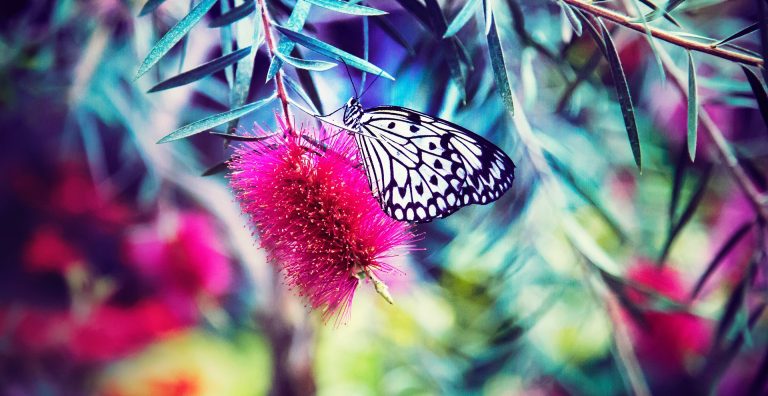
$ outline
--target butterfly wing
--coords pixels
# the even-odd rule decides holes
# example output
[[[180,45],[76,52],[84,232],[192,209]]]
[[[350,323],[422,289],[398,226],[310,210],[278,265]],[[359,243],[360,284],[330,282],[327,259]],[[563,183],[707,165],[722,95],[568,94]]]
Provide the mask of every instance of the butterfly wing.
[[[394,219],[415,222],[427,222],[437,218],[448,216],[462,207],[472,204],[486,204],[496,200],[511,187],[514,177],[514,164],[503,151],[482,137],[458,125],[410,109],[393,106],[382,106],[365,110],[360,122],[360,134],[355,135],[365,166],[366,173],[371,187],[385,212]]]

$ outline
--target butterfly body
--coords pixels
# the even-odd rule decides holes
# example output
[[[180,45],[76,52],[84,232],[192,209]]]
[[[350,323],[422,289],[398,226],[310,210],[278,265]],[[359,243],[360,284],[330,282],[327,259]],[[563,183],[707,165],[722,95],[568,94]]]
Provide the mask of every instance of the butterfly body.
[[[371,189],[386,213],[397,220],[412,222],[427,222],[450,215],[462,207],[472,204],[485,204],[495,201],[510,188],[514,179],[514,164],[503,151],[482,137],[456,124],[409,109],[395,106],[382,106],[364,109],[356,98],[352,98],[344,105],[343,122],[345,127],[354,133]]]

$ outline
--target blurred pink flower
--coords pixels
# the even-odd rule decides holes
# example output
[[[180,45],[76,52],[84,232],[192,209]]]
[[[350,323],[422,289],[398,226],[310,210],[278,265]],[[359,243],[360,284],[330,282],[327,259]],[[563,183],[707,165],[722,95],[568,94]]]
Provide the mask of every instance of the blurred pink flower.
[[[710,257],[714,256],[739,227],[756,219],[756,215],[751,203],[740,190],[731,190],[719,209],[716,218],[711,226],[710,241],[711,250]],[[737,243],[719,265],[716,277],[711,278],[708,283],[711,288],[719,284],[729,287],[740,281],[754,253],[755,237],[754,227]],[[717,282],[718,275],[724,277],[726,282]]]
[[[179,318],[169,307],[156,300],[144,300],[130,306],[101,305],[94,307],[83,318],[71,312],[32,308],[0,310],[0,324],[9,331],[10,337],[15,347],[34,354],[59,353],[66,353],[79,363],[104,362],[120,358],[139,350],[148,344],[177,330],[192,324]]]
[[[413,237],[407,224],[395,221],[383,212],[373,196],[363,171],[357,165],[361,162],[352,135],[343,132],[325,141],[325,148],[306,143],[281,125],[283,136],[255,143],[246,143],[237,148],[230,166],[231,171],[230,184],[236,193],[244,212],[248,214],[260,236],[261,243],[272,259],[284,272],[289,285],[298,287],[299,294],[306,297],[313,308],[321,310],[324,319],[346,316],[349,305],[359,282],[357,275],[362,272],[383,273],[394,271],[394,267],[384,262],[399,247],[407,249]],[[323,129],[319,133],[306,129],[298,133],[318,140],[326,135]]]
[[[641,309],[643,320],[640,324],[627,313],[625,314],[638,358],[650,374],[657,378],[672,377],[685,371],[688,362],[705,352],[709,345],[711,336],[710,323],[705,319],[687,312],[674,312],[658,310],[649,306],[649,298],[634,290],[629,296],[630,300]],[[686,302],[689,289],[684,283],[679,273],[668,266],[660,268],[653,262],[641,259],[630,268],[627,274],[628,280],[679,303]]]
[[[226,293],[232,281],[232,271],[229,258],[225,255],[211,217],[201,212],[191,211],[162,214],[153,224],[140,226],[128,233],[123,245],[123,251],[127,263],[134,268],[165,297],[180,310],[195,310],[195,298],[202,293],[212,296],[220,296]]]

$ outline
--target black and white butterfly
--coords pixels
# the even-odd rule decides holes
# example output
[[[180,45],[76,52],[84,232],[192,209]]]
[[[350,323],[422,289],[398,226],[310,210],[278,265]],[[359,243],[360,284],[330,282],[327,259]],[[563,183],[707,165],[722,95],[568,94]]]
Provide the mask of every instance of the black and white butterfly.
[[[482,137],[458,125],[411,109],[394,106],[380,106],[364,110],[357,97],[352,97],[343,107],[343,128],[354,134],[371,189],[385,212],[396,220],[419,223],[445,217],[470,204],[487,204],[499,199],[513,184],[515,164],[501,149]],[[328,122],[323,116],[319,119]]]

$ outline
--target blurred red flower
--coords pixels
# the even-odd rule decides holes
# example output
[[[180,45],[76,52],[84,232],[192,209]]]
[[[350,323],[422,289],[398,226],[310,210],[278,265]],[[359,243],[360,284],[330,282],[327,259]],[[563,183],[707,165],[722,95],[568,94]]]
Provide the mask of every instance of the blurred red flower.
[[[284,273],[290,285],[298,287],[300,295],[307,297],[312,307],[321,310],[325,320],[337,315],[337,319],[345,315],[358,284],[360,273],[386,273],[395,269],[384,261],[398,246],[407,249],[413,237],[407,224],[393,220],[382,211],[372,194],[365,175],[358,166],[360,159],[353,138],[347,133],[337,134],[319,144],[310,144],[295,136],[281,125],[283,135],[259,142],[240,145],[229,165],[231,170],[230,183],[236,193],[244,212],[248,214],[260,236],[261,244]],[[318,141],[326,135],[324,131],[300,130],[299,134]]]
[[[83,261],[83,255],[78,248],[73,245],[64,238],[61,231],[55,225],[44,225],[35,230],[33,234],[24,246],[22,253],[22,261],[26,270],[30,272],[54,272],[63,273],[75,266],[82,265]]]
[[[705,319],[687,312],[664,311],[650,307],[650,297],[634,291],[628,294],[631,302],[638,306],[642,313],[642,321],[630,320],[631,316],[625,312],[637,356],[652,376],[659,378],[678,375],[684,372],[690,360],[700,356],[709,346],[711,335],[710,323]],[[651,261],[639,260],[628,270],[627,279],[636,284],[678,303],[685,303],[688,295],[688,289],[677,271],[667,266],[661,268]]]

